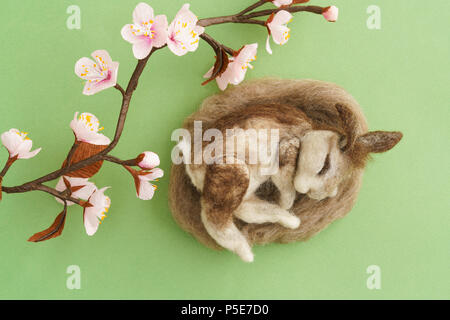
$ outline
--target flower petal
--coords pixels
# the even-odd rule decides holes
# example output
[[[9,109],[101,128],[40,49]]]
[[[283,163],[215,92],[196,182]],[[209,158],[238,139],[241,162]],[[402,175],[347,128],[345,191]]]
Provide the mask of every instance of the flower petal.
[[[116,85],[116,81],[112,79],[108,80],[102,80],[97,82],[96,80],[86,82],[83,90],[83,94],[86,95],[92,95],[97,93],[103,90],[107,89]],[[115,73],[114,77],[117,78],[117,73]]]
[[[151,197],[153,197],[156,187],[149,182],[144,180],[140,180],[139,186],[139,190],[137,192],[137,197],[142,200],[149,200],[153,198]]]
[[[84,115],[90,116],[92,127],[89,126],[80,119],[78,119],[78,112],[76,112],[74,118],[70,123],[70,126],[74,133],[78,141],[84,142],[95,145],[107,145],[110,143],[110,139],[102,134],[98,133],[98,119],[93,114],[87,113],[83,113],[80,117]]]
[[[87,234],[91,236],[96,232],[101,221],[106,215],[103,214],[109,209],[110,205],[110,198],[104,195],[104,191],[110,187],[104,187],[103,189],[97,190],[89,197],[88,201],[90,206],[84,208],[83,216],[84,224]]]
[[[147,4],[142,2],[136,6],[136,7],[133,12],[133,22],[138,25],[141,25],[145,23],[145,22],[149,22],[153,19],[154,15],[153,8]]]
[[[199,35],[203,34],[205,30],[205,28],[201,26],[196,25],[194,28],[194,32],[198,34]]]
[[[216,80],[218,86],[220,90],[224,91],[227,87],[230,82],[230,78],[229,80],[228,73],[227,75],[225,71],[221,76],[217,77]]]
[[[90,236],[94,235],[98,229],[100,222],[96,215],[94,211],[96,208],[94,207],[84,208],[83,219],[84,224],[86,232],[89,236]]]
[[[126,24],[121,30],[121,34],[124,40],[125,40],[128,42],[133,44],[141,41],[142,39],[142,37],[134,34],[133,31],[133,25],[131,24]]]
[[[109,54],[106,50],[97,50],[93,52],[92,52],[91,56],[100,63],[103,63],[105,67],[106,66],[110,66],[112,64],[112,60]]]
[[[292,4],[293,0],[275,0],[271,2],[273,3],[273,4],[278,7],[284,6]]]
[[[167,42],[168,47],[172,52],[173,53],[178,56],[182,56],[186,54],[188,51],[186,47],[180,44],[176,41],[174,41],[170,39],[168,39]]]
[[[154,18],[154,23],[152,26],[152,30],[155,31],[154,37],[152,40],[152,45],[158,48],[161,47],[166,44],[167,40],[167,30],[168,26],[167,17],[164,15],[159,15]]]
[[[142,39],[138,42],[135,42],[133,45],[133,53],[136,59],[143,59],[148,56],[148,55],[152,49],[152,42],[151,42],[146,39]]]
[[[17,151],[23,141],[19,130],[13,128],[6,132],[5,132],[1,135],[1,139],[2,143],[8,151],[10,155],[10,157],[13,157],[17,155],[18,151]]]
[[[29,159],[35,156],[40,152],[42,148],[38,148],[33,151],[29,152],[25,152],[20,154],[19,155],[18,159]]]
[[[214,68],[214,66],[210,68],[207,72],[207,73],[204,74],[203,78],[209,79],[212,75]]]
[[[270,35],[267,36],[266,45],[266,51],[270,54],[272,55],[273,54],[272,50],[270,46]]]
[[[26,154],[31,151],[32,145],[32,140],[28,139],[24,139],[26,140],[22,140],[22,142],[18,147],[16,151],[19,159],[22,158],[22,155]]]
[[[93,76],[93,74],[87,71],[94,69],[94,61],[86,57],[83,57],[76,62],[75,67],[75,74],[79,77],[85,80],[96,79],[97,77],[98,76]]]
[[[149,181],[149,180],[153,181],[157,179],[162,177],[164,174],[163,170],[159,168],[154,168],[147,174],[139,176],[139,178],[144,180]]]
[[[286,24],[291,21],[292,17],[293,17],[292,14],[285,10],[280,10],[282,11],[277,12],[273,18],[273,19],[270,24],[276,25],[277,26]]]

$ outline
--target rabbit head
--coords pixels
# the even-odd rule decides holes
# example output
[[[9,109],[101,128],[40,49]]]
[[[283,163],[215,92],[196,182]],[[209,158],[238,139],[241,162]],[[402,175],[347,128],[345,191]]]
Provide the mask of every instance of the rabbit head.
[[[367,159],[370,153],[378,153],[388,151],[398,143],[402,137],[402,133],[398,132],[378,131],[369,132],[358,136],[354,133],[357,131],[355,127],[356,123],[351,112],[344,106],[337,104],[336,108],[341,119],[342,128],[342,132],[331,130],[312,130],[305,134],[302,138],[296,173],[294,180],[294,185],[297,192],[308,195],[311,199],[321,200],[328,197],[335,197],[338,193],[340,183],[348,177],[354,169],[364,167]]]

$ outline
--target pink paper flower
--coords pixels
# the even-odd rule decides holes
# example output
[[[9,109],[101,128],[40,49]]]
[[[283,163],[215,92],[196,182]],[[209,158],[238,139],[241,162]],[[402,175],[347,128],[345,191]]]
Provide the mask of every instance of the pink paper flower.
[[[292,1],[294,0],[276,0],[272,1],[273,4],[278,7],[285,6],[292,4]]]
[[[83,213],[83,220],[86,232],[90,236],[96,233],[99,225],[104,219],[110,207],[111,203],[110,198],[105,195],[104,191],[110,187],[105,187],[99,190],[95,190],[89,198],[84,208]]]
[[[106,89],[115,86],[117,82],[117,76],[119,64],[118,62],[113,62],[108,52],[104,50],[96,50],[91,55],[94,59],[94,61],[89,58],[85,57],[78,60],[75,65],[75,74],[86,81],[86,83],[83,92],[86,95],[92,95],[98,92]]]
[[[286,26],[292,19],[292,14],[285,10],[281,10],[274,15],[271,15],[267,21],[267,26],[269,33],[266,43],[266,49],[269,54],[273,54],[270,45],[270,36],[272,36],[273,41],[277,44],[282,45],[286,43],[290,37],[289,31],[291,30]]]
[[[135,179],[137,198],[144,200],[149,200],[153,197],[154,193],[158,186],[152,184],[150,181],[156,181],[164,175],[163,170],[159,168],[155,168],[148,172],[143,171],[137,172],[137,176]]]
[[[226,70],[218,77],[216,79],[218,86],[223,92],[229,84],[237,85],[243,81],[248,68],[253,68],[250,62],[254,61],[256,60],[256,56],[258,44],[254,43],[255,44],[246,45],[240,49],[234,57],[229,58],[230,62],[228,65]],[[212,68],[203,76],[206,78],[210,78],[214,69]]]
[[[66,176],[60,178],[55,188],[59,192],[65,191],[67,188],[66,183],[64,182],[64,178],[70,185],[72,192],[71,197],[78,199],[87,200],[93,193],[97,189],[94,183],[88,181],[88,178],[84,178],[70,177]],[[61,202],[59,203],[65,204],[60,198],[55,197],[56,201]],[[68,201],[67,204],[69,206],[75,203]]]
[[[136,7],[133,13],[133,24],[127,24],[122,28],[121,32],[123,39],[127,41],[133,45],[133,52],[136,59],[145,59],[151,51],[153,47],[159,48],[166,44],[167,38],[167,30],[168,24],[166,15],[159,15],[155,17],[152,7],[145,3],[139,3]]]
[[[305,3],[309,1],[310,0],[273,0],[272,2],[275,6],[279,7],[286,6],[290,6],[292,4],[296,4]]]
[[[169,25],[167,43],[170,50],[175,54],[179,56],[185,55],[187,52],[191,52],[195,51],[198,47],[199,41],[199,37],[204,31],[204,27],[198,26],[196,25],[198,20],[197,16],[189,10],[189,4],[185,4],[179,11],[175,17],[172,23]]]
[[[158,179],[164,175],[163,169],[158,168],[154,168],[150,170],[143,170],[139,171],[132,168],[128,166],[124,165],[124,167],[133,177],[135,185],[137,197],[143,200],[149,200],[153,197],[154,193],[158,186],[151,184],[150,181],[158,181]]]
[[[339,12],[339,10],[337,7],[333,6],[330,6],[325,8],[324,9],[322,13],[322,14],[325,19],[330,22],[334,22],[337,21]]]
[[[30,151],[32,147],[32,140],[28,137],[28,133],[19,131],[19,130],[13,128],[6,132],[1,135],[1,139],[2,143],[9,152],[9,158],[13,158],[17,157],[17,159],[27,159],[31,158],[35,156],[40,152],[41,148],[34,150],[35,151]]]
[[[149,151],[147,151],[140,154],[137,159],[138,161],[137,165],[142,169],[148,170],[152,169],[160,164],[160,161],[159,157],[156,153]]]
[[[73,119],[70,124],[70,128],[71,127],[76,137],[77,141],[84,142],[91,144],[98,145],[107,145],[110,143],[110,139],[102,134],[98,133],[99,131],[103,130],[103,127],[99,128],[99,121],[96,116],[90,113],[82,113],[78,118],[78,112],[76,112]]]

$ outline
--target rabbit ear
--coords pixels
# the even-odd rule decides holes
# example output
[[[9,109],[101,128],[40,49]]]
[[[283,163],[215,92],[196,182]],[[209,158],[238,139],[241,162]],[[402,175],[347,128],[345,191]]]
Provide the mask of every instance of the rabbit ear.
[[[339,114],[345,135],[341,138],[340,147],[343,152],[347,151],[352,147],[356,140],[356,136],[355,134],[357,125],[357,121],[355,116],[351,110],[347,106],[337,103],[335,107]]]
[[[400,132],[376,131],[372,131],[358,137],[355,142],[356,146],[370,153],[378,153],[385,152],[393,148],[402,138],[403,134]]]

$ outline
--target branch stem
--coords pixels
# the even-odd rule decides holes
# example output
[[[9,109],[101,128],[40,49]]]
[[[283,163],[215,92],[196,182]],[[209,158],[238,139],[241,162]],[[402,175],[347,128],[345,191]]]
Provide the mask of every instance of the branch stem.
[[[103,158],[104,160],[121,165],[133,166],[137,166],[136,159],[124,160],[122,160],[116,157],[109,155],[105,155]]]
[[[269,16],[274,13],[284,10],[292,13],[305,11],[317,14],[322,14],[324,8],[319,6],[292,6],[290,7],[282,7],[274,9],[270,9],[257,11],[246,14],[240,14],[201,19],[198,21],[198,25],[205,27],[219,24],[230,23],[246,23],[257,24],[265,26],[265,21],[261,20],[256,20],[252,19],[265,16]],[[255,7],[256,9],[259,5]],[[246,13],[250,11],[246,11]]]

